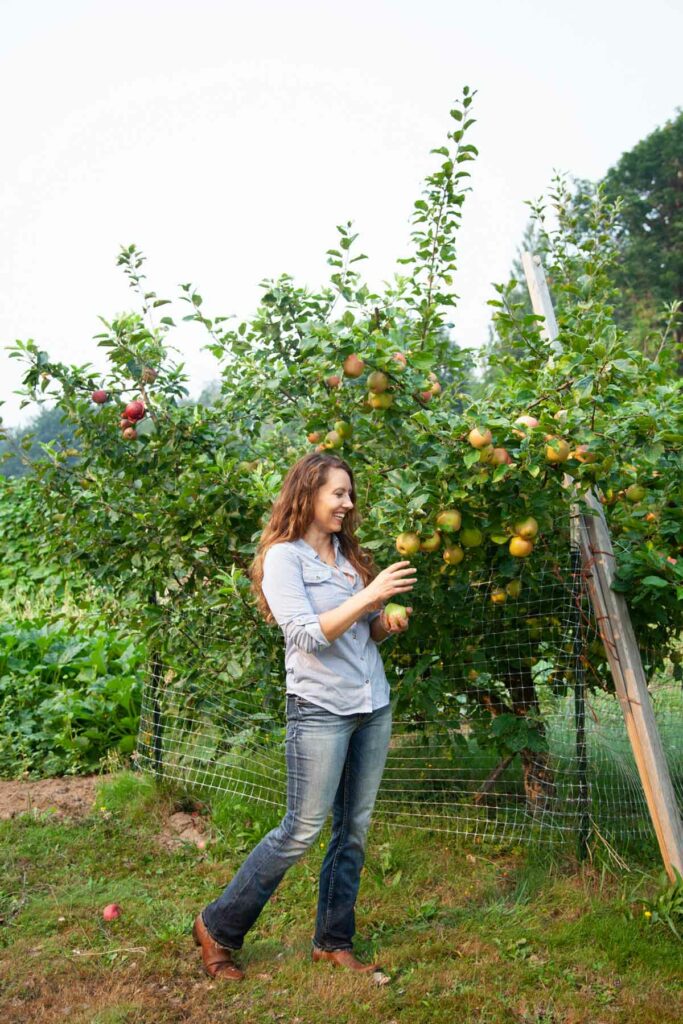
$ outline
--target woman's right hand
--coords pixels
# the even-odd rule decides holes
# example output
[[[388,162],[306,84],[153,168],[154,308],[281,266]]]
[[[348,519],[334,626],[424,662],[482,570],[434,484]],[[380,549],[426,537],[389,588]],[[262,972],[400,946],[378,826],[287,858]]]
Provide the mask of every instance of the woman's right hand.
[[[363,591],[368,602],[368,610],[373,611],[382,607],[384,603],[396,595],[409,592],[414,588],[416,569],[409,561],[405,560],[394,563],[380,572]]]

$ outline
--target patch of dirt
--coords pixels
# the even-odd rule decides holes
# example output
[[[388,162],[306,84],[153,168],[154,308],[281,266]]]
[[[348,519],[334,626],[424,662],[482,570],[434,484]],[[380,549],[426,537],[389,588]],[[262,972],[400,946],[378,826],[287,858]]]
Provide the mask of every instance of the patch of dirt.
[[[35,810],[42,811],[52,811],[57,818],[81,818],[90,814],[94,802],[96,786],[112,777],[98,774],[97,776],[75,776],[36,780],[0,780],[0,820],[9,819]]]
[[[176,812],[168,818],[162,831],[156,838],[159,845],[163,848],[170,851],[177,849],[185,843],[191,843],[203,850],[209,841],[207,825],[205,819],[198,814],[194,813]]]

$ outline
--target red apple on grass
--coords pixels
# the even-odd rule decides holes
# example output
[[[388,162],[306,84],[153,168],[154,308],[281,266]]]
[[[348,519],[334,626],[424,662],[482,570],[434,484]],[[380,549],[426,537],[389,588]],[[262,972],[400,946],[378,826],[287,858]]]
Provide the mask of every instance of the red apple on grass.
[[[111,903],[104,907],[102,911],[102,918],[107,922],[113,921],[120,917],[122,913],[122,909],[118,903]]]

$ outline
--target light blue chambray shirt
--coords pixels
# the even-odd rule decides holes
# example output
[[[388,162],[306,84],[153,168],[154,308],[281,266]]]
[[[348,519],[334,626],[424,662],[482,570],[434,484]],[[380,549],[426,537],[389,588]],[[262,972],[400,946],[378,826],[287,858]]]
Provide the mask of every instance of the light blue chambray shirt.
[[[338,536],[332,534],[336,563],[335,569],[326,563],[304,539],[279,543],[269,548],[264,559],[262,589],[274,617],[284,634],[285,646],[286,690],[335,714],[346,715],[371,712],[389,704],[390,694],[383,663],[375,642],[370,635],[370,624],[381,612],[375,611],[364,615],[332,643],[324,636],[319,623],[320,614],[335,608],[363,588],[362,578],[341,552]]]

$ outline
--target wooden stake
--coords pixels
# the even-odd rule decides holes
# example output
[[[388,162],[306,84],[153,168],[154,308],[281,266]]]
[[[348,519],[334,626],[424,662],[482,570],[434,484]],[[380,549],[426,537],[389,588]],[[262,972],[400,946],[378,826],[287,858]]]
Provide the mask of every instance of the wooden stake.
[[[591,491],[583,498],[588,512],[581,512],[574,501],[571,509],[574,537],[578,523],[578,537],[591,600],[596,615],[640,778],[665,867],[672,882],[676,882],[676,871],[683,875],[683,826],[655,718],[637,643],[626,603],[622,595],[611,588],[615,573],[615,558],[603,507]],[[540,258],[527,252],[522,257],[534,313],[546,319],[541,332],[554,352],[560,351],[557,323]],[[565,487],[574,487],[572,477],[564,476]]]

